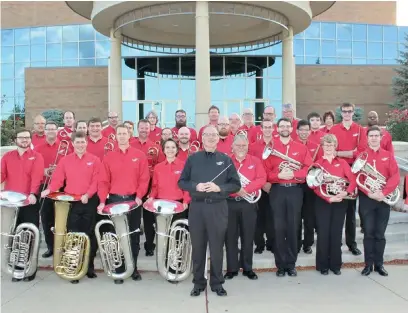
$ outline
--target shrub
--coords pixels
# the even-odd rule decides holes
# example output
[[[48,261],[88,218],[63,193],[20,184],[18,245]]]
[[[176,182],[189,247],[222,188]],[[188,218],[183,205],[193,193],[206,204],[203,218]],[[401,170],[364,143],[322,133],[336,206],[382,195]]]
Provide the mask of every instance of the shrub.
[[[394,109],[387,114],[388,117],[386,123],[386,127],[392,136],[393,141],[408,141],[408,109]]]

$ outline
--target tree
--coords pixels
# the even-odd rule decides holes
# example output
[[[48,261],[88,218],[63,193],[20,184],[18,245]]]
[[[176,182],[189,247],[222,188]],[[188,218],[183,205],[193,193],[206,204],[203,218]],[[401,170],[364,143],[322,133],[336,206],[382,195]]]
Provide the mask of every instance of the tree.
[[[64,126],[63,120],[63,116],[64,112],[60,110],[56,110],[54,109],[52,110],[48,110],[43,112],[42,114],[47,121],[54,121],[60,127]]]
[[[397,62],[400,66],[394,69],[397,75],[393,77],[392,86],[393,94],[395,98],[395,102],[389,105],[393,109],[404,109],[408,108],[408,33],[405,37],[404,50],[400,52],[400,56],[397,60]]]
[[[2,119],[1,126],[1,146],[6,146],[13,145],[13,135],[15,130],[21,128],[25,128],[25,109],[16,104],[13,109],[13,113],[9,115],[6,119]],[[1,101],[2,106],[7,101],[4,97]]]
[[[355,107],[355,111],[353,116],[353,120],[354,122],[358,122],[362,120],[363,119],[364,111],[361,107]],[[335,113],[335,123],[340,123],[342,120],[341,111],[340,107],[337,107]]]

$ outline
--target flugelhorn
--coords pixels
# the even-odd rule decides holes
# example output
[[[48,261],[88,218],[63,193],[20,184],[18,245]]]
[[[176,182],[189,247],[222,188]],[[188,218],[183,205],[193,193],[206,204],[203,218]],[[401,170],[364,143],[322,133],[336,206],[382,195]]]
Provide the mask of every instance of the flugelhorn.
[[[306,178],[306,182],[309,187],[313,188],[318,187],[322,195],[327,199],[334,196],[338,195],[340,192],[347,191],[350,182],[343,178],[330,174],[324,167],[320,165],[315,163],[310,166]],[[347,196],[343,199],[351,199],[353,200],[357,198],[356,190],[351,196]]]
[[[95,233],[104,270],[107,276],[115,280],[124,280],[128,278],[133,274],[135,267],[131,247],[130,234],[134,232],[140,232],[140,229],[133,230],[131,233],[129,229],[128,216],[130,212],[138,207],[134,201],[115,203],[105,206],[102,212],[97,213],[101,215],[108,216],[110,220],[102,220],[95,225]],[[105,224],[112,225],[115,232],[106,232],[101,235],[100,228]],[[121,273],[117,273],[117,269],[124,266],[124,271]]]
[[[185,210],[183,206],[180,202],[168,200],[155,199],[146,201],[143,206],[148,211],[155,213],[156,221],[156,259],[158,270],[161,276],[167,280],[173,282],[177,282],[182,281],[188,278],[192,271],[192,248],[190,234],[188,227],[188,219],[183,219],[177,220],[172,223],[172,218],[175,214],[183,212]]]
[[[375,160],[373,160],[374,167],[367,162],[368,158],[368,152],[364,152],[359,155],[355,161],[354,161],[351,169],[354,174],[357,174],[356,181],[358,186],[362,189],[369,193],[373,193],[377,191],[382,191],[386,183],[386,179],[381,173],[376,170],[375,165]],[[385,196],[383,202],[391,206],[395,205],[398,201],[400,197],[400,191],[398,186],[393,192]]]
[[[2,251],[2,270],[16,279],[23,279],[32,276],[37,270],[40,239],[40,232],[37,226],[32,223],[22,223],[16,227],[19,208],[25,206],[29,205],[27,195],[21,193],[9,191],[2,191],[0,194],[1,220],[2,231],[7,233],[1,233],[1,244],[5,251]]]
[[[249,203],[254,203],[258,202],[260,198],[262,193],[261,190],[260,190],[253,192],[242,197],[244,199]],[[243,164],[241,164],[237,172],[239,176],[241,184],[241,187],[245,189],[245,187],[249,185],[251,182],[249,179],[240,172],[239,171],[241,168]]]

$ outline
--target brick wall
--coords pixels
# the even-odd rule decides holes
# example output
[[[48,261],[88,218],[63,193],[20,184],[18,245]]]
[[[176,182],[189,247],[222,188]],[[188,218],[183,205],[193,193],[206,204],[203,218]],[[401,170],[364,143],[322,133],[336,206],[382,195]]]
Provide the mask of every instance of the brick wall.
[[[108,108],[108,67],[92,67],[86,68],[82,67],[80,68],[29,68],[25,70],[26,114],[26,123],[27,127],[31,127],[34,116],[41,113],[46,110],[57,109],[64,111],[69,109],[76,113],[76,119],[88,119],[94,116],[106,119]]]
[[[24,1],[20,2],[14,1],[2,1],[0,5],[1,7],[1,28],[11,28],[32,27],[39,26],[58,25],[77,24],[90,23],[90,21],[77,14],[68,7],[64,1],[57,1],[53,2],[45,1]]]
[[[358,106],[363,107],[365,116],[371,110],[377,111],[381,122],[385,121],[388,110],[388,104],[393,101],[391,82],[395,72],[393,70],[394,66],[352,66],[296,65],[296,84],[297,116],[304,118],[312,111],[316,111],[322,114],[324,111],[333,110],[343,102],[351,102]],[[366,119],[362,122],[366,123]]]
[[[358,23],[379,24],[396,25],[396,1],[336,1],[336,3],[328,10],[315,18],[314,20],[321,21],[330,21],[350,23]]]

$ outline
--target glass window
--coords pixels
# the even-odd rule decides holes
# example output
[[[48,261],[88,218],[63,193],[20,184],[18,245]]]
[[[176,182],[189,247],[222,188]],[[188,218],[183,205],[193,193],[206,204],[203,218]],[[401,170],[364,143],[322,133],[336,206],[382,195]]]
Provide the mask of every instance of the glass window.
[[[95,40],[95,32],[93,27],[92,24],[87,24],[85,25],[80,25],[79,28],[79,39],[80,41]]]
[[[368,41],[382,41],[383,37],[382,26],[374,25],[368,25]]]
[[[377,59],[382,59],[383,55],[382,50],[382,43],[370,42],[368,42],[368,47],[367,52],[368,58]]]
[[[396,43],[384,43],[383,49],[384,47],[383,55],[384,53],[384,59],[396,59],[398,56],[398,44]]]
[[[1,63],[13,63],[14,61],[14,49],[13,47],[9,47],[5,46],[1,48]]]
[[[15,62],[29,62],[30,60],[30,48],[27,44],[27,46],[15,46]]]
[[[320,38],[320,23],[316,22],[312,22],[312,23],[305,31],[305,38],[311,38],[316,39]]]
[[[321,35],[322,39],[328,39],[335,40],[336,38],[336,24],[334,23],[321,23]]]
[[[16,79],[15,82],[15,96],[18,97],[24,97],[25,93],[25,83],[24,79]]]
[[[95,42],[80,42],[79,45],[79,57],[82,58],[94,58],[95,56]]]
[[[332,57],[323,57],[321,61],[321,64],[336,64],[336,58]]]
[[[352,64],[362,64],[360,65],[364,64],[367,64],[367,60],[365,59],[361,59],[355,58],[352,60]]]
[[[72,60],[63,60],[62,63],[63,66],[71,67],[78,66],[78,59],[74,59]]]
[[[47,61],[46,66],[49,67],[60,67],[61,65],[61,60],[56,60],[54,61]]]
[[[353,40],[356,41],[366,41],[367,39],[367,25],[363,25],[357,24],[352,26],[353,34]]]
[[[74,25],[72,26],[63,26],[63,41],[66,42],[75,41],[76,43],[79,39],[79,37],[78,26]]]
[[[24,102],[25,104],[24,97],[16,97],[15,100],[15,109],[13,111],[17,113],[20,113],[22,108],[24,108]],[[16,113],[16,119],[21,118],[21,116],[18,116]]]
[[[45,45],[32,45],[31,48],[31,62],[40,61],[45,61],[46,59],[46,52]]]
[[[367,64],[372,64],[376,65],[378,64],[382,64],[382,60],[376,59],[368,59],[367,62]]]
[[[24,78],[25,68],[30,66],[30,64],[28,63],[16,63],[15,66],[15,78]]]
[[[3,100],[3,97],[14,97],[14,80],[1,80],[1,94]]]
[[[295,59],[295,63],[298,64],[304,64],[304,56],[296,56]]]
[[[14,78],[14,64],[2,64],[1,69],[1,77],[2,79],[9,78]]]
[[[14,45],[14,35],[13,30],[1,30],[1,42],[2,46],[7,46]]]
[[[345,41],[338,41],[337,44],[337,56],[340,57],[351,57],[352,53],[352,47],[351,42]]]
[[[54,27],[47,27],[47,43],[58,43],[62,41],[62,27],[58,26]]]
[[[295,56],[305,55],[304,54],[304,40],[294,40],[294,52]]]
[[[62,54],[61,48],[61,44],[47,44],[47,61],[50,60],[56,60],[61,59],[61,52]]]
[[[95,64],[95,59],[91,58],[93,59],[79,59],[79,66],[94,66]]]
[[[353,42],[353,57],[362,58],[366,58],[367,54],[367,43],[365,42]]]
[[[104,66],[108,66],[108,59],[96,59],[96,65]]]
[[[44,62],[31,62],[31,67],[45,67],[46,65],[46,63]]]
[[[1,111],[2,114],[6,113],[8,114],[13,113],[14,109],[14,98],[6,98],[5,97],[4,102],[1,107],[2,108]],[[3,116],[2,117],[3,119]]]
[[[78,43],[63,43],[62,46],[63,55],[63,59],[77,59],[78,57]]]
[[[399,41],[400,42],[405,42],[406,39],[405,39],[408,34],[408,26],[404,27],[399,27],[398,33]]]
[[[322,41],[322,55],[323,57],[327,57],[336,56],[336,43],[335,41],[323,40]]]
[[[178,80],[170,79],[159,79],[159,87],[160,85],[159,94],[159,98],[162,99],[178,99],[179,97],[179,82]]]
[[[96,31],[95,32],[95,36],[97,41],[104,41],[109,40],[109,37],[107,37],[103,35]]]
[[[321,64],[321,62],[319,57],[305,57],[305,64]]]
[[[320,54],[320,41],[318,40],[305,40],[305,55],[308,56],[319,56]]]
[[[123,58],[122,61],[122,79],[136,79],[136,73],[135,69],[130,68],[125,64],[125,60]],[[135,63],[137,63],[137,59],[136,58]]]
[[[394,65],[392,64],[396,64],[398,63],[394,60],[396,59],[384,59],[383,62],[383,64]]]
[[[14,33],[15,39],[15,44],[18,45],[29,45],[30,43],[30,29],[26,28],[27,29],[15,29]]]
[[[109,41],[100,41],[95,43],[95,53],[97,58],[108,58],[110,55],[110,45]]]
[[[337,40],[351,40],[352,38],[352,25],[348,24],[339,24],[341,23],[337,24]]]
[[[383,40],[386,42],[398,42],[398,27],[394,26],[383,26],[383,36],[384,36]]]
[[[352,62],[351,63],[351,58],[337,58],[337,64],[351,64]]]
[[[45,44],[46,31],[45,27],[38,27],[34,28],[31,28],[30,36],[31,38],[31,44]]]
[[[225,79],[226,93],[225,95],[224,95],[226,99],[244,99],[245,97],[245,89],[246,91],[245,79],[237,78],[230,78],[226,80]],[[217,97],[219,99],[223,99],[218,97]]]
[[[269,68],[268,73],[269,77],[282,77],[282,59],[281,57],[277,57],[276,56],[274,65]]]

